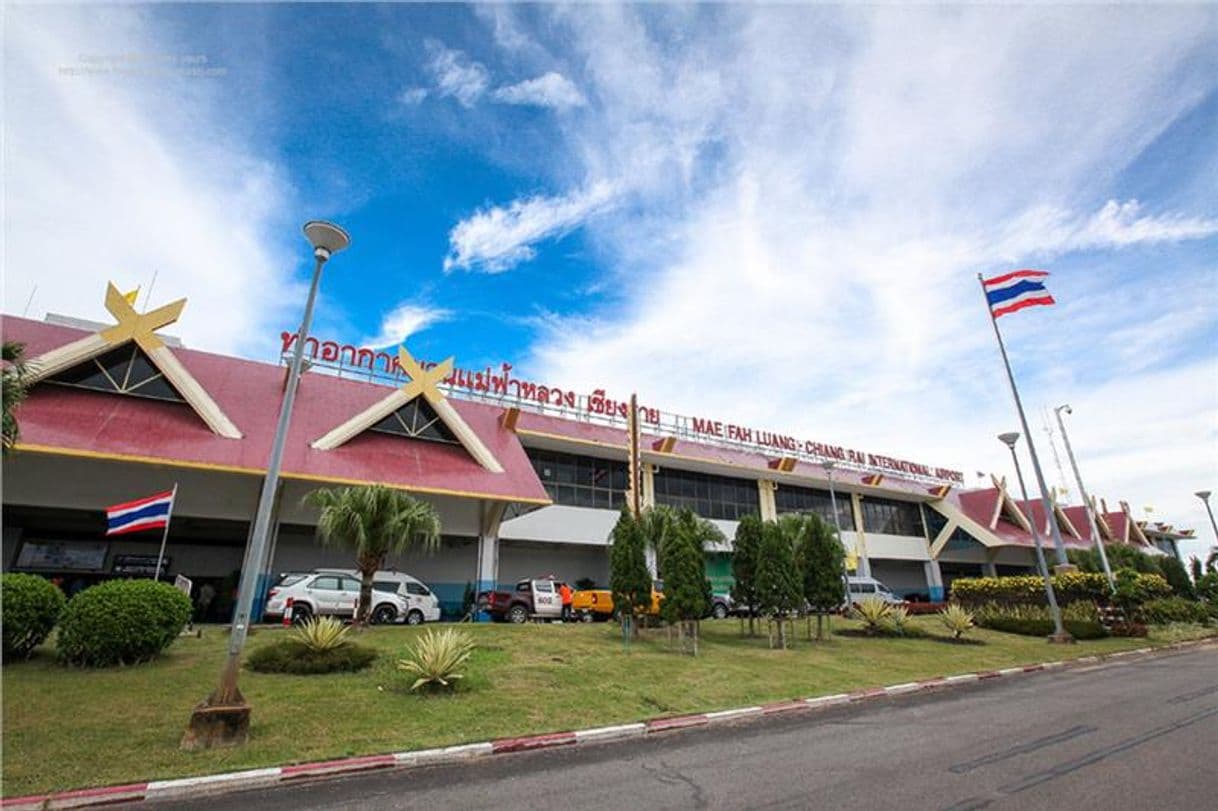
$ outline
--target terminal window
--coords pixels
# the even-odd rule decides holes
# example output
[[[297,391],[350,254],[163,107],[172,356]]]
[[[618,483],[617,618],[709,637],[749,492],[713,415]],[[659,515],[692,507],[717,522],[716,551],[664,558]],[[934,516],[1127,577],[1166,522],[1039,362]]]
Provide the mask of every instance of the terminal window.
[[[861,503],[864,531],[880,534],[918,536],[924,535],[918,503],[879,498],[864,498]]]
[[[795,513],[811,513],[819,515],[826,522],[834,526],[832,505],[834,500],[830,491],[780,485],[775,493],[776,510],[778,514]],[[837,493],[836,498],[839,527],[844,531],[851,531],[855,529],[854,517],[849,493]]]
[[[687,507],[704,518],[728,520],[738,520],[746,515],[760,513],[759,493],[757,483],[753,480],[722,477],[696,472],[661,468],[654,476],[656,503],[676,507]]]
[[[629,479],[627,463],[618,461],[538,449],[528,449],[527,453],[547,493],[556,504],[619,510],[625,503],[625,495]]]

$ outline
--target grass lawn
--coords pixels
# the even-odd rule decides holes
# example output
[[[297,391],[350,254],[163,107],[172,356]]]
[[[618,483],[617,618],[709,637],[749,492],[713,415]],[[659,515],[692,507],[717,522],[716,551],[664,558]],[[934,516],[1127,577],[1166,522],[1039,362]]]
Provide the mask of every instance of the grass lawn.
[[[1052,648],[1040,639],[976,630],[970,635],[984,645],[953,645],[941,639],[873,639],[836,636],[821,644],[800,640],[788,652],[768,650],[766,639],[742,639],[736,619],[703,622],[703,654],[696,659],[670,650],[665,630],[651,630],[625,654],[615,625],[467,625],[479,646],[455,695],[409,694],[392,660],[419,631],[406,628],[374,628],[361,636],[383,654],[369,670],[354,674],[314,676],[263,675],[243,670],[241,686],[253,709],[250,743],[244,748],[187,753],[176,748],[191,708],[214,687],[224,655],[226,635],[221,628],[207,627],[202,638],[181,638],[161,660],[146,665],[98,670],[67,669],[57,664],[46,645],[30,661],[7,663],[3,669],[3,794],[9,796],[401,750],[631,721],[659,715],[708,711],[777,700],[815,696],[936,676],[1142,647],[1147,639],[1108,639]],[[1179,627],[1151,632],[1150,645],[1210,634],[1208,629]],[[284,630],[267,627],[250,638],[251,648],[281,637]],[[914,619],[915,625],[935,634],[944,633],[933,617]],[[834,628],[854,625],[835,619]]]

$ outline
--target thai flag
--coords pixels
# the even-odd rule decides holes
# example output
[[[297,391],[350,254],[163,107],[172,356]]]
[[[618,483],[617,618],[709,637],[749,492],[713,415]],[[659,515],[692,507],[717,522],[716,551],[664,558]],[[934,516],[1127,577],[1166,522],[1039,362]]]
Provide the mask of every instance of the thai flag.
[[[1050,274],[1045,271],[1022,269],[984,280],[983,284],[991,311],[994,318],[1031,306],[1042,305],[1053,305],[1055,301],[1045,288],[1042,280]]]
[[[106,536],[116,535],[152,529],[161,529],[168,525],[174,498],[174,491],[170,490],[144,498],[116,505],[106,508],[108,526]]]

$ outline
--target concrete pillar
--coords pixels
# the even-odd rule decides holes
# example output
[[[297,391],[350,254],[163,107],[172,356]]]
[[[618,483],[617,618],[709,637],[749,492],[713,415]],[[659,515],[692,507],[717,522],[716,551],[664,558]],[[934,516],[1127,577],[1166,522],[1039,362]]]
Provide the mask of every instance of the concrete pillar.
[[[930,600],[933,602],[939,602],[945,600],[945,591],[940,566],[937,560],[924,561],[924,571],[928,588]]]
[[[480,524],[476,564],[477,568],[475,579],[475,594],[496,589],[498,585],[499,561],[499,529],[507,505],[503,502],[490,501],[480,504]],[[473,618],[477,621],[489,621],[489,615],[478,611]]]
[[[858,575],[864,577],[871,577],[871,567],[868,557],[862,508],[862,495],[853,492],[850,496],[855,525],[856,549],[858,556]]]
[[[983,576],[990,577],[997,577],[998,575],[995,562],[992,559],[989,558],[982,564]]]
[[[776,499],[775,495],[777,487],[777,482],[762,479],[757,482],[759,493],[760,516],[763,521],[772,521],[777,520],[778,515],[776,505]]]

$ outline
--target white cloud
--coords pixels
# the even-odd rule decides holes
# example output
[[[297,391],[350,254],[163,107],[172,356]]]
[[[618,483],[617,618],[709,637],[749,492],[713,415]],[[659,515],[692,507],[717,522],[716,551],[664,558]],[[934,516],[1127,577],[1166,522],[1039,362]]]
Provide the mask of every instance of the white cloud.
[[[575,85],[568,79],[559,73],[551,71],[541,76],[497,89],[492,96],[498,101],[506,104],[534,106],[562,110],[586,105],[586,100]]]
[[[609,208],[616,200],[617,192],[613,184],[598,182],[568,195],[551,197],[535,196],[514,201],[506,206],[494,206],[480,210],[454,226],[449,235],[450,251],[443,264],[445,272],[457,269],[499,273],[535,256],[535,244],[542,240],[561,236],[580,225],[589,218]]]
[[[452,315],[450,311],[439,308],[433,308],[409,302],[403,302],[384,315],[378,333],[374,336],[365,338],[360,342],[364,347],[381,348],[401,343],[411,336],[424,330],[431,325],[448,319]]]
[[[482,64],[471,60],[461,51],[450,49],[437,40],[428,40],[424,45],[430,57],[428,66],[436,85],[436,92],[442,97],[452,97],[465,107],[472,107],[483,95],[487,89],[490,79],[488,71]]]
[[[398,98],[401,103],[411,106],[420,104],[426,99],[429,94],[428,89],[421,87],[412,87],[403,90],[399,95]]]
[[[29,317],[39,318],[47,309],[101,321],[109,318],[101,304],[108,279],[127,290],[143,284],[142,307],[154,272],[157,280],[150,307],[184,296],[190,300],[181,321],[170,330],[191,345],[213,350],[269,354],[283,325],[297,319],[303,295],[290,274],[309,261],[296,223],[284,220],[293,195],[278,166],[259,155],[232,123],[230,111],[206,76],[174,75],[171,62],[159,61],[160,76],[142,77],[118,71],[133,69],[133,62],[114,62],[112,56],[176,53],[174,43],[149,30],[139,9],[25,8],[7,10],[6,29],[5,294],[5,311],[20,313],[35,284],[38,288]]]
[[[604,311],[546,318],[527,365],[537,376],[577,388],[636,392],[650,404],[971,470],[1005,470],[1008,462],[994,436],[1015,420],[975,276],[1019,262],[1098,247],[1153,246],[1215,233],[1212,217],[1162,212],[1155,199],[1115,203],[1114,176],[1218,84],[1202,66],[1216,59],[1213,13],[1196,9],[878,9],[866,12],[804,7],[727,7],[710,16],[677,10],[654,16],[645,7],[552,8],[546,28],[570,47],[560,58],[579,65],[596,108],[564,125],[565,167],[612,180],[631,203],[586,222],[623,294]],[[1075,401],[1076,411],[1107,430],[1087,454],[1118,446],[1157,463],[1146,472],[1088,462],[1088,483],[1111,497],[1185,509],[1175,494],[1192,492],[1194,477],[1214,481],[1216,392],[1196,381],[1218,379],[1213,357],[1178,368],[1136,361],[1129,348],[1179,364],[1179,342],[1215,330],[1216,314],[1163,299],[1159,337],[1131,328],[1150,319],[1144,292],[1100,266],[1054,281],[1060,307],[1003,321],[1027,403]],[[452,231],[449,267],[483,254],[508,263],[530,255],[538,236],[517,237],[507,208],[480,213]],[[1087,289],[1090,321],[1066,305],[1070,288]],[[1155,285],[1153,264],[1136,284]]]
[[[1042,206],[1032,208],[1012,222],[995,254],[1016,257],[1032,254],[1049,255],[1099,248],[1121,248],[1136,244],[1153,244],[1202,238],[1218,234],[1218,218],[1192,217],[1176,213],[1158,216],[1143,214],[1143,205],[1136,199],[1122,203],[1109,199],[1100,210],[1089,216],[1080,216],[1061,208]]]

